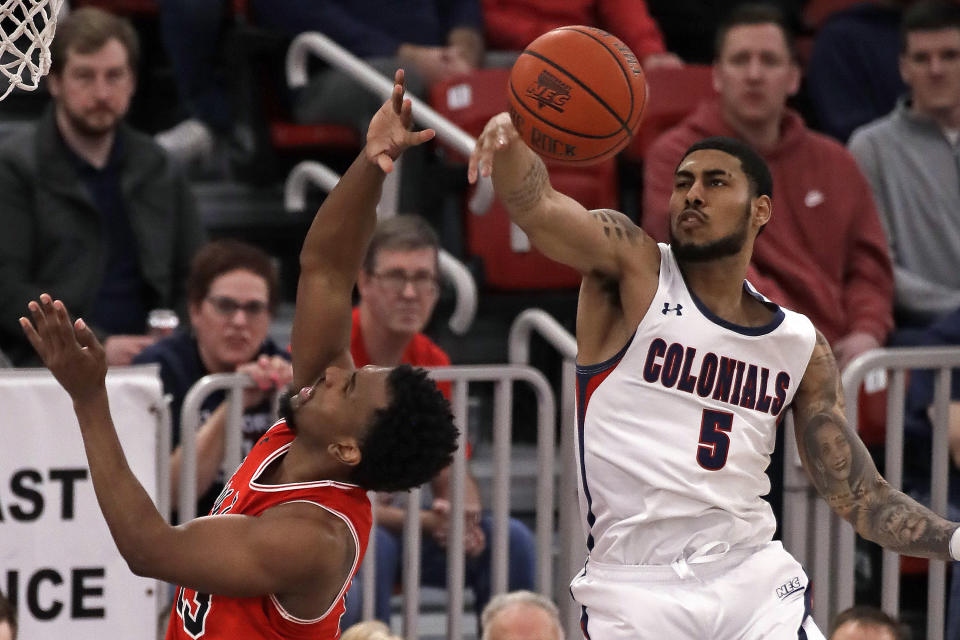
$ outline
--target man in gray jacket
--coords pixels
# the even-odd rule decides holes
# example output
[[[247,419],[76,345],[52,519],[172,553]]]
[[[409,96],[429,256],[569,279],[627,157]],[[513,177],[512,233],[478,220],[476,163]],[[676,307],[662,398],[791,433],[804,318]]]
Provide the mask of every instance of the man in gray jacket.
[[[960,306],[960,210],[957,206],[957,197],[960,192],[960,139],[960,7],[944,0],[917,3],[904,14],[900,72],[910,91],[890,114],[857,130],[848,145],[871,185],[891,248],[894,263],[896,320],[898,328],[923,328]]]
[[[154,339],[145,334],[148,311],[158,308],[184,309],[184,287],[191,257],[205,237],[186,183],[153,140],[122,122],[135,89],[139,44],[130,22],[98,9],[86,8],[76,11],[60,24],[52,49],[52,68],[47,82],[54,102],[31,130],[6,138],[0,146],[0,297],[0,349],[18,366],[38,364],[18,325],[17,316],[27,302],[45,290],[64,300],[72,312],[89,319],[105,344],[109,364],[126,364]]]

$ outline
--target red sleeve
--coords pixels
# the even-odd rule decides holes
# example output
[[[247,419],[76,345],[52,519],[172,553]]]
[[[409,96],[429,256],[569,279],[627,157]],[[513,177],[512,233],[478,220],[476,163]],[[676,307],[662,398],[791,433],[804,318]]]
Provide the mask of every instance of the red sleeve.
[[[619,38],[629,47],[641,62],[649,55],[666,52],[664,40],[658,25],[649,13],[644,0],[597,0],[597,10],[600,26]]]
[[[687,136],[683,130],[674,128],[661,135],[650,147],[645,155],[643,163],[643,193],[641,215],[641,227],[658,242],[668,242],[669,234],[669,202],[673,189],[675,169],[683,153],[689,145],[685,144]]]
[[[522,50],[535,38],[556,27],[584,22],[577,18],[577,10],[551,0],[483,0],[483,6],[486,41],[489,49],[517,51]],[[576,0],[562,0],[566,3],[576,4]]]
[[[850,224],[854,230],[850,238],[850,245],[846,248],[849,258],[844,276],[845,292],[844,298],[850,331],[863,331],[875,337],[882,346],[893,327],[894,280],[888,243],[868,183],[852,157],[845,149],[840,149],[843,158],[836,159],[846,161],[848,178],[847,183],[849,199],[854,208]]]

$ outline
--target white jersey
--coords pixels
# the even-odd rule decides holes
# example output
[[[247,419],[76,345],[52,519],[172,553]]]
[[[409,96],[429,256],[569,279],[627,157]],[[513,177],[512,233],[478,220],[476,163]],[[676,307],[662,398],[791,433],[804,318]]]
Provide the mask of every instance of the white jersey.
[[[615,357],[594,366],[578,366],[577,395],[579,480],[581,513],[585,515],[588,550],[592,561],[629,565],[669,565],[712,543],[724,543],[733,548],[763,545],[771,540],[776,525],[772,510],[761,497],[770,491],[766,470],[774,447],[778,421],[793,398],[811,356],[815,341],[815,328],[805,316],[776,306],[755,292],[746,282],[747,291],[761,299],[775,312],[772,321],[763,327],[742,327],[717,318],[688,289],[669,245],[660,244],[661,264],[657,294],[628,344]]]

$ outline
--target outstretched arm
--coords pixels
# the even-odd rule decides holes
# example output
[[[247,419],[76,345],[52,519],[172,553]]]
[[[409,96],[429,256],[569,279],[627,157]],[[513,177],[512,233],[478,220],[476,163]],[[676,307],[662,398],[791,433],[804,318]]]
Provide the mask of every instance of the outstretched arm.
[[[411,133],[412,115],[410,100],[404,100],[403,71],[397,70],[393,95],[379,110],[370,123],[365,147],[320,207],[308,232],[300,256],[300,272],[292,334],[292,350],[295,389],[312,384],[331,363],[350,364],[349,345],[351,322],[351,294],[371,236],[376,224],[376,211],[385,175],[393,170],[393,163],[406,148],[428,141],[435,134],[431,129]]]
[[[342,522],[322,510],[301,504],[284,505],[267,510],[259,517],[224,515],[194,520],[176,527],[167,524],[129,467],[112,422],[105,383],[107,366],[104,349],[82,318],[71,324],[65,305],[46,294],[29,304],[31,319],[20,318],[21,327],[43,361],[71,397],[81,433],[97,500],[117,548],[134,573],[166,580],[201,591],[241,597],[279,593],[299,593],[325,578],[343,578],[343,560],[352,550],[345,547],[346,536]]]
[[[879,474],[865,446],[846,420],[839,371],[828,342],[818,330],[816,345],[794,401],[796,438],[802,463],[818,492],[837,513],[852,523],[860,535],[890,550],[907,555],[951,560],[951,538],[959,526],[942,518],[891,486]]]
[[[619,280],[625,269],[626,262],[641,255],[659,258],[657,247],[650,237],[624,214],[609,210],[587,211],[580,203],[552,189],[545,163],[521,139],[508,114],[502,112],[490,120],[479,138],[469,163],[468,179],[472,184],[481,176],[492,176],[495,191],[506,207],[513,222],[522,228],[536,248],[555,261],[568,265],[585,275],[594,275]]]

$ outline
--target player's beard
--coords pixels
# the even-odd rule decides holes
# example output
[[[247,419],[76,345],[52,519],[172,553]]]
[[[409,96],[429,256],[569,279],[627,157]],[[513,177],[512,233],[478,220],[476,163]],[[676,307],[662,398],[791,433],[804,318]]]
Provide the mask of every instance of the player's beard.
[[[731,233],[718,239],[702,244],[680,242],[675,236],[671,225],[669,232],[670,246],[679,263],[697,263],[708,262],[735,255],[740,252],[746,242],[751,211],[751,203],[747,202],[740,227]]]

